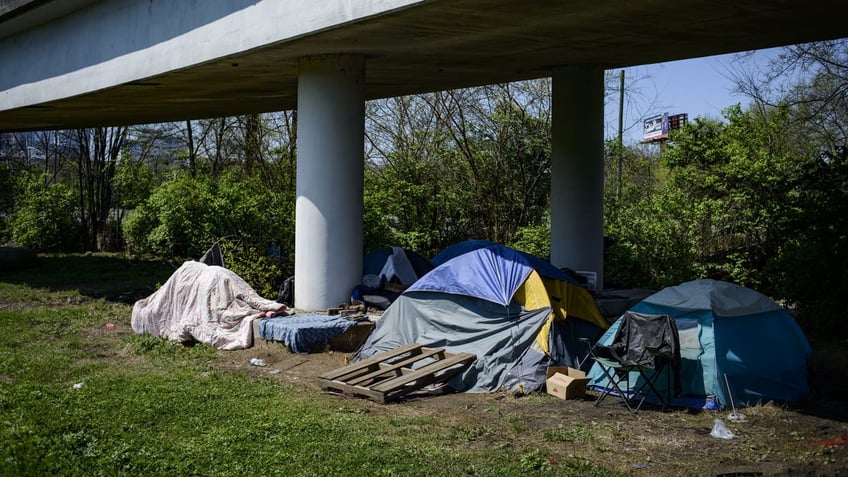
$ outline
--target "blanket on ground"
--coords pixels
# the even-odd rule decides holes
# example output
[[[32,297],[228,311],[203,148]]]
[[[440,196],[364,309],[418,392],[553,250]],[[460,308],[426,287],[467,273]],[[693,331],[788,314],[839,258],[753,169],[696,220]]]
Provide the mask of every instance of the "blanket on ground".
[[[343,333],[356,324],[356,322],[337,315],[305,314],[273,318],[261,318],[258,323],[259,333],[262,339],[281,341],[294,353],[308,353],[316,343],[325,342]]]
[[[157,291],[134,304],[131,319],[132,328],[136,333],[160,336],[173,340],[186,341],[194,340],[210,344],[219,349],[228,350],[248,348],[253,345],[252,322],[268,312],[277,313],[285,309],[284,305],[261,297],[240,277],[228,269],[195,261],[187,261],[177,269]]]

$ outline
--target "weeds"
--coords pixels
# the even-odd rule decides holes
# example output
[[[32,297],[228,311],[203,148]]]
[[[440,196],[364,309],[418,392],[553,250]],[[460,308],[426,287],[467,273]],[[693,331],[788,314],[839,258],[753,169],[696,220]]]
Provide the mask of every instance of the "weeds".
[[[538,472],[536,471],[546,472],[551,470],[551,464],[550,462],[543,452],[537,449],[529,452],[521,456],[520,461],[520,467],[525,472]]]
[[[523,417],[518,415],[510,415],[506,417],[506,421],[511,428],[516,434],[520,434],[526,432],[528,429],[527,423]]]
[[[458,440],[464,442],[472,442],[495,433],[491,428],[484,426],[479,427],[468,428],[464,427],[456,427],[451,430],[451,436],[454,440]]]
[[[552,442],[561,442],[581,445],[590,442],[592,439],[592,434],[583,423],[579,423],[569,428],[559,428],[546,431],[544,435],[545,439]]]

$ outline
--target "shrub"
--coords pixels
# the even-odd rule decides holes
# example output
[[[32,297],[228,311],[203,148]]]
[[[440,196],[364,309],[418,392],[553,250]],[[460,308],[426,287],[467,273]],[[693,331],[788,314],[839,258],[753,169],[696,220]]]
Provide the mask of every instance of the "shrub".
[[[40,178],[33,178],[26,183],[23,195],[18,198],[15,211],[10,224],[12,241],[22,246],[43,251],[74,251],[80,228],[74,193],[70,187],[59,183],[48,184]]]
[[[282,277],[293,272],[294,224],[294,204],[287,192],[269,189],[258,179],[234,173],[226,174],[217,178],[179,173],[156,189],[151,196],[124,220],[124,232],[129,252],[133,254],[151,255],[163,258],[199,258],[214,242],[221,241],[224,251],[225,265],[243,278],[264,296],[271,298],[275,291],[276,283]]]
[[[550,256],[550,219],[548,215],[544,224],[536,225],[532,225],[518,228],[512,239],[507,245],[511,247],[542,258]]]

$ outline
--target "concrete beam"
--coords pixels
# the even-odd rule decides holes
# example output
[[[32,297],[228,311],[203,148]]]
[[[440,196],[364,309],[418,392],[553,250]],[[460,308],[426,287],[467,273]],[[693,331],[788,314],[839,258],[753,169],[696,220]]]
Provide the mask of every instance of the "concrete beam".
[[[22,67],[0,69],[0,111],[47,103],[69,97],[94,94],[118,85],[127,85],[140,94],[147,94],[159,83],[151,78],[181,71],[254,50],[279,42],[284,42],[404,7],[419,0],[380,0],[365,2],[346,0],[311,2],[307,8],[299,1],[212,0],[193,2],[181,0],[159,0],[155,2],[140,2],[133,0],[110,0],[90,3],[87,7],[68,13],[65,2],[47,2],[32,11],[32,15],[39,14],[43,23],[14,35],[0,34],[0,63]],[[207,88],[204,94],[215,96],[215,77],[193,85],[194,90]],[[273,110],[282,110],[284,105],[271,102],[266,106]],[[190,91],[184,91],[186,103],[197,97]],[[228,63],[231,69],[238,70],[239,59]],[[281,76],[293,73],[283,68]]]
[[[133,0],[8,0],[13,8],[0,19],[0,131],[135,124],[295,109],[297,102],[297,62],[300,57],[339,53],[368,57],[364,98],[369,99],[550,76],[553,65],[595,64],[608,69],[848,36],[848,23],[834,13],[842,8],[841,0],[802,2],[795,0],[691,0],[668,6],[653,1],[577,0],[558,2],[529,2],[518,0],[327,0],[309,3],[296,0],[158,0],[152,3]]]

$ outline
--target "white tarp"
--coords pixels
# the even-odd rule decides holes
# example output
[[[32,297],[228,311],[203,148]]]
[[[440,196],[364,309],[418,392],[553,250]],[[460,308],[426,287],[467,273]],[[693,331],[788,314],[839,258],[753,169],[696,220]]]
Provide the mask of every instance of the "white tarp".
[[[141,335],[145,333],[181,341],[194,340],[210,344],[219,349],[228,350],[247,348],[253,345],[252,324],[254,319],[284,312],[287,308],[283,304],[261,297],[240,277],[228,269],[188,260],[174,272],[161,288],[148,297],[134,303],[131,322],[133,330]]]

